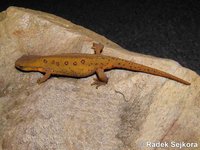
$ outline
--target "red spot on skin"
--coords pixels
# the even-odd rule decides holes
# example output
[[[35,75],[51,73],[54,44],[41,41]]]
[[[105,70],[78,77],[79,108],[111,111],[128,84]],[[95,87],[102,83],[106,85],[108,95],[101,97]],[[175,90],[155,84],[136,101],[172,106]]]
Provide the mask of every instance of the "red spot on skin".
[[[49,62],[45,59],[42,61],[45,63]]]
[[[56,65],[59,66],[60,65],[59,62],[56,62]]]
[[[55,64],[55,60],[52,60],[52,64]]]
[[[84,58],[83,60],[82,58],[81,63],[84,64],[85,62]]]
[[[68,61],[65,61],[64,64],[67,65],[68,65]]]
[[[77,62],[73,62],[73,65],[77,65]]]

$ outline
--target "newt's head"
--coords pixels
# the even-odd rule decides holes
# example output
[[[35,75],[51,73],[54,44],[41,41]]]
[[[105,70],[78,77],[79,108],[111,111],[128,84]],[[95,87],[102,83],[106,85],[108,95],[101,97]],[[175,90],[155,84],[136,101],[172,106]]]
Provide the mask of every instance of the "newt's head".
[[[40,59],[40,56],[34,55],[24,55],[18,59],[17,60],[15,63],[15,67],[21,70],[26,71],[36,71],[38,70],[39,72],[40,67],[41,69],[40,64],[38,60]]]

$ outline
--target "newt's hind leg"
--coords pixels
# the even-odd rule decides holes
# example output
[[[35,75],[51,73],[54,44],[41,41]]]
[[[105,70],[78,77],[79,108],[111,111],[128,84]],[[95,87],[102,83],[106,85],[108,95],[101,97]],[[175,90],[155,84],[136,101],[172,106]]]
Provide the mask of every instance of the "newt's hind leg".
[[[94,79],[94,82],[90,85],[96,85],[96,89],[98,89],[98,87],[103,85],[107,84],[108,80],[108,78],[104,72],[104,70],[102,69],[97,69],[97,71],[96,71],[98,79]]]
[[[104,45],[100,43],[93,43],[93,46],[90,48],[94,49],[95,54],[101,54],[102,50],[103,52]]]
[[[45,82],[51,75],[51,70],[46,70],[45,75],[37,80],[37,83],[40,84],[43,82]]]

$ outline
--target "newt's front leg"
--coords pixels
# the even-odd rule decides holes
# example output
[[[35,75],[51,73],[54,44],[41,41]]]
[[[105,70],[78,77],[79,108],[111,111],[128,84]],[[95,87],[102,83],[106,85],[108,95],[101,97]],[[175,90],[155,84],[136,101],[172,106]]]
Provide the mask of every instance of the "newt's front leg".
[[[37,83],[40,84],[44,82],[51,76],[52,72],[52,70],[48,69],[45,70],[45,75],[37,80]]]

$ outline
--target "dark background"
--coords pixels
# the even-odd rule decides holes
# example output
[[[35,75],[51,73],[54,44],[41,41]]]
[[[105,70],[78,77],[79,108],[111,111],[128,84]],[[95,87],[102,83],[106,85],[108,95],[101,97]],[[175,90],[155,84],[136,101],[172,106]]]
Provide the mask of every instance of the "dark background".
[[[89,0],[67,0],[69,1],[59,0],[20,0],[16,1],[8,0],[0,0],[0,12],[6,9],[10,6],[19,6],[33,9],[48,12],[60,16],[69,20],[76,24],[78,24],[90,29],[102,35],[115,42],[121,46],[129,50],[145,54],[153,55],[159,57],[172,59],[177,61],[182,65],[196,71],[200,75],[200,2],[197,0],[144,0],[137,1],[119,0],[103,0],[99,1]]]

